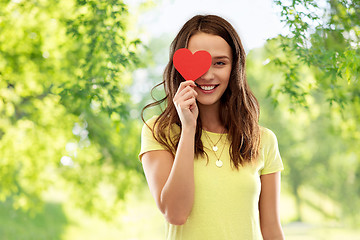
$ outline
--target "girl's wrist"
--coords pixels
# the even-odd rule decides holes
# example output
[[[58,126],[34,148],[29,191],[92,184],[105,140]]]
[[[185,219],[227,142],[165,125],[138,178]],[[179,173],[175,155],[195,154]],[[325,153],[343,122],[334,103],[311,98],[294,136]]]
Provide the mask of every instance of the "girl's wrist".
[[[196,125],[192,125],[194,126],[182,126],[181,132],[183,133],[181,134],[191,134],[195,135],[196,129]]]

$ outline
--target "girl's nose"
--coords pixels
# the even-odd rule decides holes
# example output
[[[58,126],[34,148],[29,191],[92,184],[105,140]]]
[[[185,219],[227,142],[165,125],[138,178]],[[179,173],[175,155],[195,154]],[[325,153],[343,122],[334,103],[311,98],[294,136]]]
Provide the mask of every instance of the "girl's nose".
[[[211,80],[215,77],[214,76],[211,66],[208,71],[200,77],[200,79],[207,80]]]

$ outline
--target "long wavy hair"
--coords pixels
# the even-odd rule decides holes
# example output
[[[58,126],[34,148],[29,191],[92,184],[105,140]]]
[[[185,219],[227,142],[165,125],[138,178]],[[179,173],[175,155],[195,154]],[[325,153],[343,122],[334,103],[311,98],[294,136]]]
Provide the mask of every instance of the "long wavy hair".
[[[181,82],[185,80],[174,67],[172,59],[176,50],[187,47],[190,37],[199,32],[220,36],[228,43],[232,50],[233,59],[231,72],[228,86],[221,98],[220,118],[227,131],[230,144],[229,152],[233,165],[238,169],[246,163],[252,162],[256,160],[259,154],[260,138],[260,128],[258,124],[259,116],[259,105],[257,100],[250,89],[246,79],[245,64],[245,59],[246,55],[241,42],[240,38],[230,23],[221,17],[214,15],[197,15],[186,22],[173,41],[170,47],[169,61],[165,69],[162,82],[153,87],[152,91],[159,86],[164,85],[165,97],[147,105],[143,109],[141,115],[143,121],[145,122],[143,114],[145,109],[165,103],[165,108],[155,121],[153,128],[148,126],[151,130],[155,139],[164,146],[175,156],[176,150],[178,146],[181,131],[175,135],[170,133],[173,129],[174,123],[181,128],[181,122],[179,118],[173,102],[173,98]],[[198,116],[195,137],[195,156],[206,155],[201,139],[202,131],[202,125],[200,117]]]

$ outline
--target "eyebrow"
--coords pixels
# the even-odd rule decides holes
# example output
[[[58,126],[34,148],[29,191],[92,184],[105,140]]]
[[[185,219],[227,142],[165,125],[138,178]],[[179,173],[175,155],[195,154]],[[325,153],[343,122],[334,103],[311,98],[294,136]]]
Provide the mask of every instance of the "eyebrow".
[[[225,58],[229,60],[231,59],[229,57],[224,55],[225,56],[216,56],[212,58],[217,59],[221,59]]]

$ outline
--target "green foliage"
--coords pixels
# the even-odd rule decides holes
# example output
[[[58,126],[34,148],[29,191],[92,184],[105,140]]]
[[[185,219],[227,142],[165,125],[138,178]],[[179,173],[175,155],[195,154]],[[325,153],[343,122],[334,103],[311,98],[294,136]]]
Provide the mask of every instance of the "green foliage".
[[[51,186],[62,187],[73,193],[73,202],[88,210],[108,218],[114,215],[126,192],[141,176],[137,162],[137,152],[139,148],[139,125],[129,118],[130,109],[128,87],[132,84],[131,72],[142,64],[138,56],[144,48],[139,39],[129,37],[130,18],[126,4],[121,1],[109,0],[103,1],[79,0],[52,1],[0,1],[0,179],[0,200],[4,201],[12,197],[14,208],[37,209],[42,205],[41,196]]]
[[[281,9],[281,16],[284,22],[289,29],[290,33],[285,36],[279,36],[280,43],[277,49],[281,51],[283,56],[274,55],[272,59],[277,64],[284,70],[286,81],[281,85],[283,93],[287,94],[294,100],[293,103],[307,104],[303,97],[311,90],[322,91],[326,93],[327,101],[331,104],[337,104],[343,108],[347,104],[358,100],[354,97],[359,95],[359,86],[358,81],[360,74],[360,51],[359,44],[360,36],[359,21],[360,9],[358,1],[346,1],[330,0],[326,1],[326,6],[318,6],[317,1],[309,0],[295,0],[290,2],[283,0],[276,0],[274,1]],[[306,89],[299,89],[298,86],[302,79],[297,76],[297,68],[299,64],[305,64],[317,70],[316,84],[311,85]]]
[[[128,94],[123,91],[124,87],[130,84],[130,75],[126,76],[134,66],[139,65],[139,59],[137,58],[136,49],[140,43],[139,39],[129,40],[127,36],[127,6],[121,1],[78,1],[78,5],[74,10],[72,16],[64,21],[66,25],[67,35],[71,37],[73,42],[72,47],[67,53],[67,57],[72,60],[69,62],[68,69],[76,76],[76,81],[69,79],[61,84],[59,88],[63,104],[73,112],[79,114],[86,109],[90,111],[92,106],[97,106],[95,111],[102,111],[107,112],[110,117],[113,112],[121,117],[126,118],[128,111],[125,104],[129,99]]]
[[[57,203],[46,203],[43,209],[43,212],[30,215],[26,212],[19,210],[13,210],[10,200],[4,203],[0,203],[0,233],[1,239],[6,240],[32,239],[35,240],[61,240],[65,228],[69,221],[65,215],[61,205]]]
[[[153,102],[161,99],[165,97],[164,85],[160,85],[152,90],[153,87],[159,84],[163,81],[162,75],[165,67],[168,62],[169,58],[168,47],[171,43],[173,36],[165,34],[157,38],[153,38],[148,42],[148,47],[151,51],[147,57],[148,64],[146,68],[142,68],[135,72],[135,83],[132,88],[136,88],[139,100],[136,105],[136,109],[142,109],[146,105]],[[164,108],[166,103],[164,103],[159,106],[146,109],[144,112],[144,119],[146,120],[150,118],[155,115],[159,115]],[[137,116],[140,118],[140,111]],[[140,77],[136,77],[136,75],[140,75]],[[140,72],[141,74],[136,74]],[[155,63],[157,64],[155,67]]]
[[[274,41],[266,43],[264,48],[251,51],[248,56],[247,63],[248,80],[260,103],[261,109],[260,124],[275,131],[278,138],[280,151],[285,165],[283,184],[293,195],[297,203],[297,216],[295,220],[299,221],[303,220],[301,206],[305,204],[319,212],[325,217],[342,221],[347,221],[357,224],[359,217],[357,213],[360,208],[360,202],[357,196],[360,194],[357,173],[359,165],[358,156],[358,150],[354,143],[349,144],[349,137],[355,138],[358,134],[349,132],[346,128],[353,129],[356,121],[350,118],[345,123],[342,118],[340,109],[324,107],[327,101],[324,93],[318,91],[306,95],[305,99],[309,104],[307,108],[293,105],[293,111],[288,111],[291,100],[285,94],[280,94],[277,98],[277,104],[275,108],[271,98],[267,97],[268,93],[264,87],[271,85],[276,89],[283,79],[282,72],[278,72],[278,66],[270,63],[268,59],[273,55]],[[334,211],[329,211],[323,208],[321,201],[317,202],[311,198],[307,198],[301,193],[304,187],[312,189],[322,195],[324,200],[331,201]],[[304,64],[297,69],[304,85],[314,83],[316,74]]]
[[[301,186],[310,186],[333,200],[341,209],[340,213],[335,214],[335,218],[351,220],[355,224],[359,222],[358,212],[360,208],[359,196],[360,152],[357,145],[360,140],[360,87],[359,83],[360,69],[359,44],[360,36],[359,1],[331,0],[322,2],[309,0],[274,0],[275,4],[280,8],[280,14],[290,33],[267,41],[261,62],[266,60],[267,77],[272,75],[275,80],[270,81],[267,95],[280,110],[277,121],[281,124],[280,138],[286,139],[281,141],[285,161],[288,167],[286,181],[298,202],[299,215],[297,220],[301,220],[300,209],[299,205],[303,202],[311,203],[311,199],[301,199]],[[287,109],[294,114],[289,116],[281,112]]]

